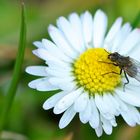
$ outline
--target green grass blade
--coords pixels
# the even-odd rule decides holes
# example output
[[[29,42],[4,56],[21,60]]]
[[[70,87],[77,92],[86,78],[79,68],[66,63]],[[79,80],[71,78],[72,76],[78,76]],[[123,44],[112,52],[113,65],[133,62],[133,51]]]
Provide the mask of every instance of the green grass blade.
[[[17,56],[14,69],[12,80],[9,88],[8,91],[7,96],[6,94],[3,108],[1,115],[0,122],[0,133],[3,130],[5,123],[7,119],[8,114],[11,107],[13,101],[16,94],[16,92],[20,78],[22,64],[23,62],[25,49],[26,41],[26,31],[25,14],[25,8],[23,0],[21,3],[21,23],[20,36],[18,50]]]

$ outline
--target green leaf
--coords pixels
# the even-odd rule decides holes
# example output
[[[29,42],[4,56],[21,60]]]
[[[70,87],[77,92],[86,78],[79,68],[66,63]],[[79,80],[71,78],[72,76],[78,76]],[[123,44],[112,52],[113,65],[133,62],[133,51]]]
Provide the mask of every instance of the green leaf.
[[[23,62],[25,49],[26,41],[26,25],[25,21],[26,23],[25,16],[25,8],[23,0],[21,2],[21,24],[20,35],[19,42],[18,51],[15,64],[14,69],[12,80],[9,88],[8,91],[7,96],[6,94],[3,108],[1,115],[0,122],[0,131],[2,131],[4,127],[5,123],[7,119],[8,114],[11,107],[13,101],[16,94],[16,92],[20,78],[22,64]]]

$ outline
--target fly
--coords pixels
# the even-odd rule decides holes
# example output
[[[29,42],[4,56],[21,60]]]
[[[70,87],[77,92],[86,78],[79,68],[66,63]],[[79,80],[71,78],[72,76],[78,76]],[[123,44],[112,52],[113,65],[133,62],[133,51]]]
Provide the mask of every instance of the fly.
[[[129,83],[129,80],[127,76],[128,75],[133,78],[134,78],[140,82],[140,62],[128,56],[126,57],[121,55],[117,52],[113,52],[115,53],[112,53],[108,55],[108,59],[109,59],[111,60],[113,65],[118,66],[120,69],[120,74],[121,74],[123,70],[125,77],[127,81],[128,82],[124,83],[124,88],[125,86],[125,85]]]

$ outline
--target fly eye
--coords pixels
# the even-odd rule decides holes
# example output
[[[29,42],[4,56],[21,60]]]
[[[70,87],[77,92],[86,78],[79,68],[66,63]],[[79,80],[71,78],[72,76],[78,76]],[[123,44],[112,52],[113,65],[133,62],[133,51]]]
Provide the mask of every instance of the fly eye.
[[[108,54],[108,59],[113,60],[111,61],[116,61],[117,57],[116,54],[110,54],[109,56]]]
[[[113,54],[112,59],[116,59],[117,58],[115,54],[114,56]]]

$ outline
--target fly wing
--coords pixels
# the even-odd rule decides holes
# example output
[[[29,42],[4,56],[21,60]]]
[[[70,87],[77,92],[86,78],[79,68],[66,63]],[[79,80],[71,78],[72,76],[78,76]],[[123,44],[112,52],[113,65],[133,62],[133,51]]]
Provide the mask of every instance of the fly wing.
[[[126,73],[130,76],[134,78],[140,82],[140,62],[132,58],[129,58],[129,60],[132,65],[129,67],[125,68]]]

